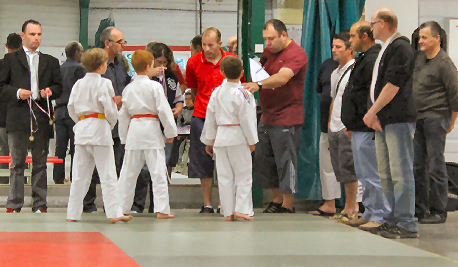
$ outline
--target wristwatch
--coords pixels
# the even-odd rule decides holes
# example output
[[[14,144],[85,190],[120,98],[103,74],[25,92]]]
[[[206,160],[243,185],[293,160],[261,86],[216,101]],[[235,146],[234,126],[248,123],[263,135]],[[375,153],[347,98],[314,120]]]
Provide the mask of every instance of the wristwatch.
[[[261,90],[263,85],[262,81],[258,81],[257,83],[259,87],[259,90]]]

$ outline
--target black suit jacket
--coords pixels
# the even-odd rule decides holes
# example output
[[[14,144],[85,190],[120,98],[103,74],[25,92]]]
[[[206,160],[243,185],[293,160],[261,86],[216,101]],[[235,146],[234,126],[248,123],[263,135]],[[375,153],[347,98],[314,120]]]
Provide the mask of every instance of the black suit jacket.
[[[30,132],[30,112],[27,100],[21,100],[17,98],[17,93],[18,89],[31,90],[30,81],[30,72],[25,51],[21,48],[19,51],[5,55],[0,72],[0,92],[4,97],[7,102],[7,111],[6,128],[7,132]],[[49,87],[52,92],[51,100],[59,98],[62,93],[62,87],[59,63],[57,59],[47,54],[39,53],[38,84],[39,90]],[[33,103],[36,119],[37,117],[38,127],[40,131],[46,131],[47,135],[51,138],[53,137],[53,126],[49,124],[49,117],[41,111]],[[35,100],[43,109],[47,111],[47,100],[39,97]]]
[[[6,120],[7,106],[7,102],[4,98],[3,94],[0,94],[0,128],[5,128],[6,126]],[[3,59],[0,59],[0,72],[2,68],[2,63]]]

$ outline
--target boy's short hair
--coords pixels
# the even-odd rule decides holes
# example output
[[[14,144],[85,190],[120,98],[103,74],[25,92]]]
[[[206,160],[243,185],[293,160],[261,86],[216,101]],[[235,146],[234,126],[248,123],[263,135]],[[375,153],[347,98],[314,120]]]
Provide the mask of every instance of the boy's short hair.
[[[154,56],[149,52],[145,50],[136,50],[132,56],[132,65],[134,69],[137,73],[145,71],[147,66],[151,65],[153,64]]]
[[[81,61],[82,65],[86,68],[88,72],[94,72],[98,69],[104,64],[108,61],[108,55],[106,51],[100,48],[94,48],[87,50],[82,56]]]
[[[240,60],[237,58],[233,56],[227,56],[222,59],[220,64],[221,68],[225,75],[227,79],[237,79],[239,78],[243,68]]]

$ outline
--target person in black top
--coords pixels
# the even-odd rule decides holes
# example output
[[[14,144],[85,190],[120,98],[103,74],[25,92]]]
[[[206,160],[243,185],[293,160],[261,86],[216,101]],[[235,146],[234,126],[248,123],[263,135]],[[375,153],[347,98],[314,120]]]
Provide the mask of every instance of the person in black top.
[[[375,38],[380,40],[384,43],[374,66],[370,92],[371,106],[363,119],[364,123],[369,127],[376,130],[375,137],[379,175],[392,213],[385,217],[386,224],[381,225],[376,231],[381,235],[387,238],[418,238],[418,226],[414,217],[415,209],[415,187],[413,171],[413,138],[415,130],[416,112],[412,90],[412,73],[414,54],[408,39],[397,32],[398,19],[392,10],[386,8],[375,11],[371,18],[371,27]]]
[[[360,229],[369,230],[378,227],[384,223],[384,218],[391,212],[383,192],[378,172],[375,145],[374,130],[366,126],[362,120],[368,109],[367,105],[372,78],[372,74],[374,65],[381,48],[375,41],[369,22],[363,21],[354,24],[350,30],[350,41],[354,52],[359,52],[342,100],[341,119],[351,137],[354,164],[355,170],[358,180],[362,183],[364,190],[362,201],[365,211],[361,218],[357,219],[350,223],[353,226],[360,226]]]
[[[59,159],[63,159],[64,163],[55,163],[53,171],[53,179],[56,184],[63,184],[65,180],[69,182],[69,178],[65,177],[65,160],[68,142],[70,141],[70,148],[71,162],[73,162],[74,148],[74,138],[73,127],[75,124],[68,114],[67,106],[72,88],[76,81],[84,77],[87,71],[80,63],[82,54],[83,54],[84,50],[81,44],[75,41],[67,44],[65,51],[67,59],[61,66],[61,72],[63,87],[63,92],[60,98],[56,100],[55,113],[56,149],[55,154]]]
[[[6,130],[6,123],[7,103],[4,95],[0,95],[0,156],[9,156],[8,140],[8,136]],[[14,53],[22,48],[22,40],[19,34],[15,33],[10,33],[7,38],[7,42],[5,45],[9,53]],[[9,184],[9,176],[2,176],[0,179],[0,184]],[[1,169],[9,169],[9,163],[2,163],[0,166]],[[0,71],[1,69],[1,65],[3,60],[0,58]]]
[[[323,205],[317,209],[311,212],[309,214],[330,217],[336,212],[335,199],[341,198],[341,188],[340,184],[336,179],[331,162],[329,149],[328,132],[328,127],[330,108],[332,101],[330,94],[331,92],[331,74],[340,64],[331,57],[323,62],[319,70],[316,90],[320,97],[320,101],[321,133],[319,146],[320,170],[320,174],[322,193],[322,197],[325,201]]]

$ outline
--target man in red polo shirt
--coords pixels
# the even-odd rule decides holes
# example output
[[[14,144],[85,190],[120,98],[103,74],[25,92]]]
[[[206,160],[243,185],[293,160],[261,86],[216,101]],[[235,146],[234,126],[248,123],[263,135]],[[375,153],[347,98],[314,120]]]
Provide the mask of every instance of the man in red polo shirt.
[[[221,49],[221,34],[219,30],[213,27],[205,30],[202,35],[202,51],[192,56],[187,62],[186,75],[187,87],[192,89],[192,93],[195,98],[194,110],[191,122],[190,144],[189,153],[188,176],[191,178],[200,178],[202,191],[204,200],[204,205],[199,213],[214,213],[211,201],[212,197],[212,191],[214,163],[211,157],[205,151],[205,146],[200,140],[201,133],[204,125],[207,107],[212,91],[215,88],[222,84],[224,78],[220,71],[220,62],[223,57],[230,55],[234,55]]]
[[[273,19],[265,23],[263,30],[263,37],[267,47],[261,56],[263,67],[271,77],[255,83],[249,83],[242,85],[253,93],[259,90],[260,103],[262,111],[261,121],[258,126],[259,143],[257,143],[254,163],[257,181],[260,188],[272,190],[273,198],[264,213],[294,213],[293,203],[294,195],[297,191],[297,156],[299,149],[301,130],[304,119],[303,92],[308,60],[306,53],[301,47],[288,37],[286,26],[281,20]]]

